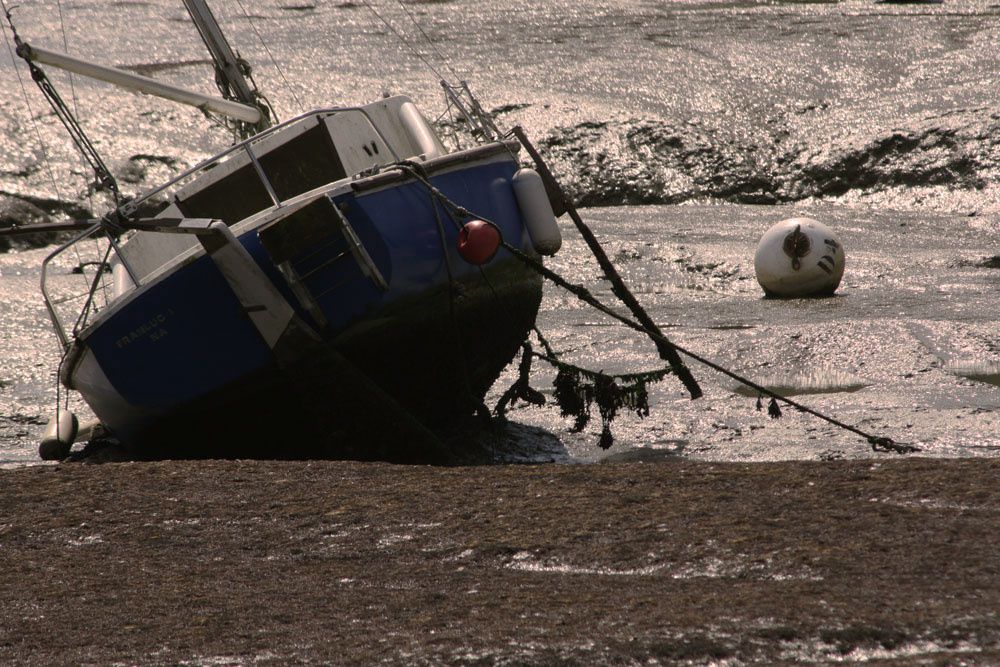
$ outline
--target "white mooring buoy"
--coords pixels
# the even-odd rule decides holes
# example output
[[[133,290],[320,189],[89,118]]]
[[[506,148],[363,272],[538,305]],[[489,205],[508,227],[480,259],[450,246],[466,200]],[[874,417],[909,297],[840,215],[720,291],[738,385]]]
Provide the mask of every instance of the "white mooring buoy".
[[[758,245],[754,260],[754,265],[757,281],[768,296],[782,297],[827,296],[833,294],[839,285],[845,269],[845,255],[842,245],[829,227],[811,218],[792,218],[777,223],[764,234]]]

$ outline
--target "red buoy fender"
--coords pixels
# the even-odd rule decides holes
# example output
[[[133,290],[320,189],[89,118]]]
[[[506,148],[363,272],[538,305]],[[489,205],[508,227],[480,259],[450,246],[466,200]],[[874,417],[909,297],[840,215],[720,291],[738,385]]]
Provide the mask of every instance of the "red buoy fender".
[[[464,224],[458,235],[457,245],[458,251],[464,260],[474,265],[482,265],[488,263],[495,255],[500,245],[501,239],[500,231],[494,224],[481,220],[471,220]]]

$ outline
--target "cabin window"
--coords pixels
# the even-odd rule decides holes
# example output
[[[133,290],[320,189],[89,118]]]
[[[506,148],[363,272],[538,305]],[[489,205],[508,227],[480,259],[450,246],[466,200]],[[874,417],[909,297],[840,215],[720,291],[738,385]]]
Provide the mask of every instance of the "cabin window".
[[[319,123],[305,132],[258,157],[260,163],[279,199],[284,200],[345,177],[346,173],[324,124]],[[273,205],[252,164],[248,163],[230,174],[177,202],[184,216],[222,219],[228,226]]]

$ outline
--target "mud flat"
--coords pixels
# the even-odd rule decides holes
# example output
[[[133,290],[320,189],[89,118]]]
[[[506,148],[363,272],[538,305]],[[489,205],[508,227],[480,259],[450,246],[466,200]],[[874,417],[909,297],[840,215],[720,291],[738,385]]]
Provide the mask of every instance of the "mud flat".
[[[879,460],[739,464],[667,460],[655,463],[440,468],[335,462],[175,462],[45,466],[0,472],[0,662],[7,664],[265,665],[274,664],[718,664],[864,661],[876,664],[1000,664],[1000,520],[1000,460],[884,459]]]

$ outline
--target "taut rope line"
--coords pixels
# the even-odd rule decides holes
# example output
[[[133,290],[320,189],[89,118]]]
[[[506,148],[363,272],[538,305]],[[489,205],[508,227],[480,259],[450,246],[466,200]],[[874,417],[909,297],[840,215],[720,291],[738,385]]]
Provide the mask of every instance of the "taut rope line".
[[[658,349],[669,348],[694,360],[772,399],[772,405],[769,410],[772,417],[781,416],[777,405],[778,401],[865,439],[874,451],[893,452],[901,455],[920,451],[919,447],[894,441],[888,437],[872,434],[827,415],[761,385],[724,367],[717,363],[667,339],[655,325],[651,327],[623,315],[593,296],[586,287],[572,283],[545,266],[539,261],[501,238],[501,246],[522,262],[544,277],[601,312],[629,327],[648,336],[657,344]],[[411,164],[404,162],[393,165],[411,176],[427,188],[429,192],[441,202],[456,226],[461,227],[460,219],[475,217],[496,226],[486,218],[473,214],[447,197]],[[594,244],[598,243],[591,233]]]

